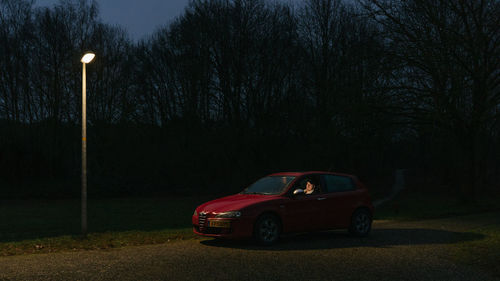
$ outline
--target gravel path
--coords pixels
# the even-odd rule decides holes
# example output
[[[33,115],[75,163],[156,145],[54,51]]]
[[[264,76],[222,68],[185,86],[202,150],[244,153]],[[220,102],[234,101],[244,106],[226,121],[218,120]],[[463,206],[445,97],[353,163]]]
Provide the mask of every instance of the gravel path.
[[[351,238],[345,232],[339,231],[284,237],[278,245],[268,248],[256,246],[250,242],[235,242],[206,239],[171,242],[166,244],[124,248],[106,251],[85,251],[5,257],[0,258],[0,280],[483,280],[498,280],[477,268],[454,264],[449,257],[450,249],[454,243],[484,238],[467,230],[480,224],[475,219],[459,218],[400,223],[377,221],[370,236],[364,239]]]

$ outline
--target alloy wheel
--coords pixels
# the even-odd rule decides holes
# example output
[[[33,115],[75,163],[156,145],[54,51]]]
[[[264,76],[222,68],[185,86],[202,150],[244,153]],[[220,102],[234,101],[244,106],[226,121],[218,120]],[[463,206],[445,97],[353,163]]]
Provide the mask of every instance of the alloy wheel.
[[[259,242],[263,244],[269,245],[275,242],[279,237],[280,230],[280,226],[278,221],[275,217],[270,215],[263,216],[265,217],[260,218],[257,224],[256,233],[256,237]]]
[[[353,235],[360,237],[366,236],[370,231],[371,229],[372,220],[371,215],[368,211],[363,209],[359,209],[354,213],[351,221],[351,225],[349,229],[349,232]]]

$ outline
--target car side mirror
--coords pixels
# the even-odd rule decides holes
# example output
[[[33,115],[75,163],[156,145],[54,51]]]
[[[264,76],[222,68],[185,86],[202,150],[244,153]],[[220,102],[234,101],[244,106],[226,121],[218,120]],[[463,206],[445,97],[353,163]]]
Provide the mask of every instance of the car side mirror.
[[[304,194],[304,190],[302,189],[296,189],[293,191],[293,195],[295,196],[299,195],[303,195]]]

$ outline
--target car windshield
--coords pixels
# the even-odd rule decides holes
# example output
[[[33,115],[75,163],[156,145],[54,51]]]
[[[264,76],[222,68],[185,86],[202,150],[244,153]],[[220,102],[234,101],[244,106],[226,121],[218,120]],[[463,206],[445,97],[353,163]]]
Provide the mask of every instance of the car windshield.
[[[290,183],[295,177],[291,176],[269,176],[260,179],[245,189],[241,194],[256,194],[273,195],[282,193],[286,189]]]

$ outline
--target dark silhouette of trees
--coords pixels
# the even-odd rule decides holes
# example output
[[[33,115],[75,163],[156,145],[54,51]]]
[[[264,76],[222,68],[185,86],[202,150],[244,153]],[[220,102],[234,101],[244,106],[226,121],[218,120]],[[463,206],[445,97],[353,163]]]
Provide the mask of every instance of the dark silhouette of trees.
[[[492,147],[492,126],[498,121],[498,106],[500,102],[499,88],[500,44],[499,38],[500,30],[500,3],[496,1],[451,0],[433,1],[422,0],[400,1],[371,0],[363,2],[368,12],[383,28],[389,48],[388,55],[395,57],[393,88],[392,93],[402,101],[400,109],[416,123],[421,122],[427,123],[432,131],[438,134],[432,141],[441,142],[445,147],[439,147],[446,150],[443,161],[451,165],[454,174],[465,175],[457,184],[464,199],[474,199],[476,187],[487,168],[481,163],[487,160]]]
[[[33,28],[31,2],[6,0],[1,2],[0,11],[0,52],[2,56],[0,63],[2,70],[0,77],[0,90],[1,96],[0,113],[0,117],[13,122],[19,122],[30,118],[26,115],[31,111],[30,94],[30,90],[27,86],[30,78],[24,72],[24,68],[29,63],[30,46],[25,44],[25,40],[31,38],[31,29]]]
[[[87,0],[64,0],[49,8],[35,8],[31,0],[0,0],[0,176],[0,192],[6,197],[55,196],[77,196],[80,171],[81,54],[91,48],[97,55],[95,61],[88,65],[89,183],[90,196],[207,192],[234,192],[257,177],[277,170],[335,170],[357,174],[375,186],[396,168],[406,167],[418,170],[426,177],[459,191],[463,198],[473,198],[476,191],[494,180],[500,172],[499,18],[500,4],[494,0],[413,0],[409,1],[375,0],[344,1],[340,0],[306,0],[295,6],[263,0],[192,0],[179,18],[135,44],[124,30],[101,22],[96,2]]]

